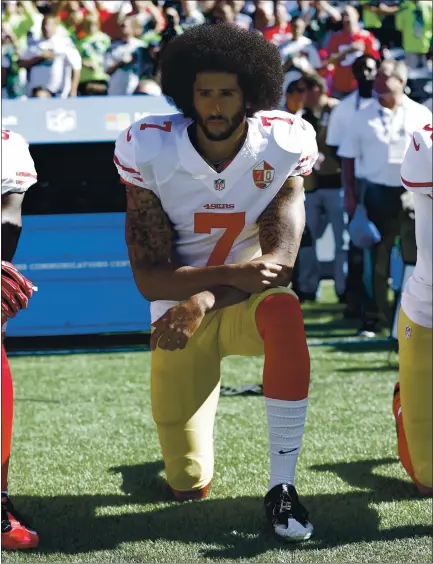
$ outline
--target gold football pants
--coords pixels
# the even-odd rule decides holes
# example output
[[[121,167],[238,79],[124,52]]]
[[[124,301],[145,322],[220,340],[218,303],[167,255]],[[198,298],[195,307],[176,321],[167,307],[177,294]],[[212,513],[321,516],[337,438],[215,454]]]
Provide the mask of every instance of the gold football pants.
[[[260,356],[264,354],[264,346],[256,328],[255,313],[258,306],[267,296],[276,293],[294,293],[286,288],[277,288],[258,294],[253,294],[248,300],[206,315],[197,331],[183,350],[167,351],[158,348],[152,352],[151,391],[153,417],[156,422],[169,485],[175,490],[182,492],[199,489],[207,485],[212,480],[214,463],[213,448],[213,427],[218,402],[220,385],[220,363],[223,358],[231,355]]]

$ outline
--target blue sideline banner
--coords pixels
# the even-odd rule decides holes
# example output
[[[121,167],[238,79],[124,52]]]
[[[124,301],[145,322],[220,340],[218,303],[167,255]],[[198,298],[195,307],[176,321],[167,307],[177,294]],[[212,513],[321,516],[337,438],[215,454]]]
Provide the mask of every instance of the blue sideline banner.
[[[55,98],[50,99],[2,100],[2,128],[10,129],[22,135],[31,144],[56,143],[93,142],[114,141],[120,133],[132,123],[151,113],[162,114],[173,113],[177,111],[167,100],[164,96],[132,96],[116,97],[103,96],[99,97],[83,97],[64,99]]]
[[[98,214],[23,216],[23,230],[14,263],[38,288],[31,300],[27,309],[8,323],[7,335],[11,337],[52,336],[146,331],[150,330],[150,305],[139,293],[133,280],[124,239],[124,224],[125,218],[123,213],[105,213]]]

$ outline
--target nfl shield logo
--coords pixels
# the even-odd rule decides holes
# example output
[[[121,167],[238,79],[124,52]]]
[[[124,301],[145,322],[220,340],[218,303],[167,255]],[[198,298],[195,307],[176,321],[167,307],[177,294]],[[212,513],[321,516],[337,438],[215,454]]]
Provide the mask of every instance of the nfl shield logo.
[[[75,110],[68,110],[60,108],[55,110],[49,111],[46,112],[46,126],[49,131],[57,133],[64,133],[68,132],[73,131],[77,128],[77,114]]]
[[[260,189],[265,189],[270,185],[273,180],[275,172],[274,168],[265,161],[263,161],[256,165],[253,169],[253,180],[256,186]]]
[[[404,334],[406,339],[412,338],[411,337],[412,331],[412,327],[410,326],[406,326],[405,329]]]
[[[220,178],[214,181],[214,186],[217,191],[221,191],[225,189],[225,180],[224,180]]]

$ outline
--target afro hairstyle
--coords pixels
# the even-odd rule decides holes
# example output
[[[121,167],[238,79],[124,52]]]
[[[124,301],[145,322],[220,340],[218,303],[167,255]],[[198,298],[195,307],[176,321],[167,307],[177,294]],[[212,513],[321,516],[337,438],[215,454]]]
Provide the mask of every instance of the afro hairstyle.
[[[282,93],[283,81],[283,74],[281,58],[277,47],[268,41],[258,32],[245,30],[234,24],[226,23],[195,25],[180,35],[172,39],[164,49],[161,58],[161,83],[163,94],[169,97],[185,117],[193,118],[195,114],[193,103],[193,88],[198,72],[223,72],[236,74],[240,87],[243,92],[245,104],[247,108],[246,112],[249,117],[260,110],[270,110],[278,107]]]

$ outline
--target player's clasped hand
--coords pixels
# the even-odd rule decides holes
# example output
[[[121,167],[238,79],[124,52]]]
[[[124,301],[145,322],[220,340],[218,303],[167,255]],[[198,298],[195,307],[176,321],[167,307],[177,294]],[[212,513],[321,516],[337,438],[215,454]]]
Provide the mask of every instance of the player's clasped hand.
[[[172,351],[185,348],[189,339],[191,338],[199,327],[206,313],[199,300],[193,297],[171,308],[160,318],[156,321],[152,323],[154,329],[150,339],[150,346],[151,350],[155,350],[157,346],[162,349]]]
[[[27,308],[29,299],[31,298],[34,288],[32,282],[25,277],[9,262],[3,261],[1,263],[1,300],[2,322],[4,318],[13,318],[22,309]]]
[[[230,284],[231,285],[243,291],[250,293],[258,293],[270,288],[282,286],[287,286],[290,280],[288,267],[278,264],[260,260],[232,265],[230,276],[231,277]]]

